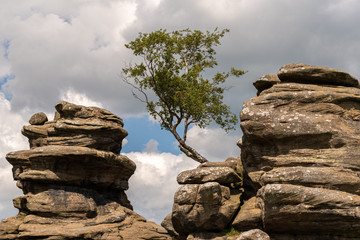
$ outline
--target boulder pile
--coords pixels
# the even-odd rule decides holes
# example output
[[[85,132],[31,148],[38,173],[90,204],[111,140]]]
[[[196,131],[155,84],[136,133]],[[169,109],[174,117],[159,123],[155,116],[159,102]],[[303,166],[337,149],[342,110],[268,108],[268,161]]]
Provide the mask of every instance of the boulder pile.
[[[242,170],[239,159],[230,158],[224,162],[212,162],[202,163],[198,168],[180,173],[177,178],[178,183],[181,185],[175,194],[173,207],[171,215],[166,218],[162,225],[166,228],[170,230],[169,232],[178,234],[181,238],[188,235],[193,236],[201,232],[217,232],[222,230],[230,224],[238,210],[240,206],[240,198],[242,191],[241,187],[242,185]]]
[[[250,199],[246,201],[239,214],[243,216],[235,226],[239,229],[247,225],[265,230],[274,239],[359,239],[360,233],[360,95],[359,82],[348,73],[324,67],[319,67],[302,64],[290,64],[282,67],[277,75],[266,75],[254,83],[259,95],[244,103],[241,113],[241,126],[243,133],[241,148],[241,156],[244,169],[244,188]]]
[[[125,156],[119,155],[123,140],[128,134],[123,128],[122,119],[106,110],[94,107],[86,107],[64,102],[60,102],[56,106],[55,120],[49,121],[44,113],[34,114],[29,121],[31,125],[23,127],[22,133],[29,138],[30,150],[26,150],[8,153],[6,158],[13,167],[13,175],[18,187],[23,190],[24,195],[14,199],[14,206],[19,209],[19,215],[3,220],[0,226],[0,239],[126,239],[171,239],[163,228],[151,222],[147,222],[144,218],[132,211],[132,207],[125,193],[128,188],[128,180],[134,172],[136,167],[134,162]]]

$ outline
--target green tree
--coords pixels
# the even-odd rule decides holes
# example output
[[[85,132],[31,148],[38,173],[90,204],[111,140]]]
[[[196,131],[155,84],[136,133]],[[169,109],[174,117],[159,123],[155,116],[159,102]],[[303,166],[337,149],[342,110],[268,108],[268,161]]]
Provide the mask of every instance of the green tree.
[[[204,78],[202,74],[206,69],[213,68],[217,65],[214,47],[220,44],[219,39],[230,30],[226,29],[220,31],[216,28],[213,32],[204,32],[197,30],[192,31],[188,29],[170,32],[160,30],[150,33],[140,33],[137,39],[125,45],[128,49],[132,50],[134,55],[142,57],[142,62],[123,67],[123,80],[134,88],[133,94],[136,98],[145,103],[148,111],[152,117],[159,120],[162,128],[171,132],[179,143],[180,150],[194,160],[202,163],[208,161],[186,143],[188,130],[192,124],[203,128],[207,126],[213,121],[220,125],[226,131],[234,129],[238,120],[236,115],[231,113],[229,107],[223,103],[223,94],[226,88],[221,86],[231,74],[238,77],[246,72],[233,68],[228,72],[218,73],[211,79]]]

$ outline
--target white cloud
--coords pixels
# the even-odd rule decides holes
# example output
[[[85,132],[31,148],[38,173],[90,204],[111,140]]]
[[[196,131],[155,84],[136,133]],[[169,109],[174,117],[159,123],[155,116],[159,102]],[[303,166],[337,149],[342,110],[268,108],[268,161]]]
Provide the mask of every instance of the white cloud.
[[[70,89],[60,95],[60,99],[65,101],[80,105],[87,106],[103,107],[101,103],[99,102],[94,101],[87,97],[86,94],[80,93],[78,93],[72,89]]]
[[[159,143],[155,140],[154,139],[150,139],[146,145],[145,146],[144,152],[151,153],[158,153],[159,151],[158,152],[158,147]]]
[[[12,167],[13,166],[9,165],[5,167],[0,167],[0,193],[1,191],[0,200],[0,219],[10,217],[16,215],[19,211],[13,207],[12,200],[14,198],[22,195],[22,191],[16,187],[16,183],[17,182],[13,181],[12,174]],[[1,161],[3,160],[1,157]]]
[[[195,126],[189,130],[188,135],[188,144],[197,150],[201,154],[210,161],[225,161],[227,157],[238,157],[240,154],[240,150],[236,144],[239,138],[239,135],[232,135],[228,134],[223,130],[219,128],[207,128],[203,129]]]
[[[9,152],[28,148],[28,144],[26,138],[21,135],[21,130],[22,126],[26,123],[20,114],[12,112],[11,105],[9,101],[5,99],[4,95],[0,93],[0,162],[0,218],[4,218],[12,216],[17,213],[17,209],[14,208],[12,204],[12,198],[22,195],[21,190],[17,188],[13,180],[11,166],[5,159],[5,155]]]
[[[133,206],[135,211],[149,220],[159,223],[171,212],[174,194],[179,186],[176,181],[177,175],[181,172],[188,169],[192,169],[199,165],[198,163],[188,158],[184,154],[176,155],[169,153],[159,153],[154,147],[156,144],[156,140],[150,140],[147,146],[147,150],[151,150],[148,152],[139,152],[123,153],[135,162],[137,166],[135,173],[130,179],[130,187],[127,194]],[[153,146],[148,148],[149,144]]]
[[[32,1],[24,5],[15,0],[13,5],[9,3],[4,6],[9,11],[0,18],[0,31],[4,36],[0,35],[0,39],[8,39],[10,44],[8,51],[8,62],[11,66],[11,74],[16,77],[8,82],[6,88],[13,96],[12,103],[14,109],[29,107],[38,111],[49,111],[49,102],[54,104],[59,101],[58,97],[69,89],[86,94],[96,101],[112,107],[123,109],[127,113],[139,112],[134,106],[137,102],[132,103],[122,101],[127,98],[132,98],[131,94],[118,77],[123,62],[131,57],[124,47],[126,41],[123,36],[123,32],[136,20],[136,11],[138,4],[133,1],[84,1],[64,4],[58,1],[51,4]],[[5,11],[2,6],[0,11]]]

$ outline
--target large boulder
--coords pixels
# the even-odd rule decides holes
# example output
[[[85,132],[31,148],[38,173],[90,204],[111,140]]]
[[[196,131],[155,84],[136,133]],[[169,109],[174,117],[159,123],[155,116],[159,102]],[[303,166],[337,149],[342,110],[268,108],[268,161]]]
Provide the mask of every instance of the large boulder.
[[[179,233],[184,234],[202,230],[205,231],[219,231],[225,228],[229,224],[240,205],[240,195],[231,195],[229,187],[223,186],[216,182],[208,182],[203,184],[189,184],[181,186],[180,187],[175,194],[172,215],[172,222],[175,230]]]
[[[72,146],[45,146],[27,150],[8,153],[6,159],[13,165],[14,179],[18,181],[18,186],[21,186],[25,193],[29,192],[24,183],[31,181],[35,183],[56,183],[61,185],[86,186],[90,188],[106,190],[106,189],[123,190],[128,190],[128,180],[134,172],[136,167],[134,162],[125,156],[118,155],[111,152],[101,151],[92,148]]]
[[[259,201],[256,197],[252,197],[243,203],[240,210],[236,216],[232,223],[232,226],[236,229],[241,231],[245,231],[253,229],[262,228],[263,224],[262,223],[262,212],[260,208]]]
[[[360,236],[360,196],[340,191],[286,184],[268,184],[258,191],[258,196],[261,200],[262,210],[262,215],[264,226],[267,232],[287,232],[301,234],[316,233],[320,235],[328,234],[337,235],[341,235],[345,237],[356,237]]]
[[[243,133],[241,148],[241,153],[244,170],[244,185],[245,191],[256,197],[261,210],[262,226],[267,233],[280,239],[314,239],[310,237],[325,235],[330,239],[349,239],[360,234],[359,193],[360,175],[360,92],[358,81],[348,73],[324,67],[315,67],[303,64],[290,64],[281,68],[278,75],[280,82],[262,91],[260,95],[244,103],[241,115],[241,126]]]
[[[191,170],[184,171],[178,175],[177,180],[178,183],[181,184],[193,183],[198,184],[209,182],[217,182],[220,184],[225,185],[229,185],[232,183],[239,183],[241,182],[241,178],[235,171],[235,170],[229,167],[200,167],[202,168],[198,168]]]
[[[179,174],[177,179],[179,184],[181,184],[174,197],[174,203],[171,215],[172,225],[167,228],[171,231],[172,226],[178,234],[183,237],[189,235],[189,239],[201,239],[203,235],[209,235],[205,232],[218,232],[226,228],[231,226],[231,222],[238,210],[240,206],[242,190],[242,168],[240,158],[229,158],[223,162],[209,162],[200,164],[198,168],[185,171]]]
[[[270,238],[268,234],[259,229],[253,229],[242,233],[236,240],[270,240]]]
[[[125,156],[119,155],[122,139],[128,134],[123,128],[123,122],[120,118],[106,110],[93,107],[85,107],[65,102],[61,102],[56,105],[55,121],[48,121],[46,115],[42,113],[36,114],[29,120],[32,125],[23,127],[23,134],[29,138],[31,149],[8,153],[6,157],[9,163],[13,165],[13,175],[18,187],[23,190],[24,195],[13,199],[13,205],[20,211],[17,216],[2,220],[0,227],[0,239],[41,239],[45,240],[66,239],[172,239],[163,227],[151,222],[147,222],[144,218],[132,211],[132,207],[125,193],[129,186],[127,182],[136,169],[135,163]]]
[[[326,67],[314,66],[309,65],[300,63],[293,64],[288,64],[281,67],[278,73],[278,78],[283,82],[294,82],[312,84],[320,84],[333,85],[355,87],[359,87],[359,83],[357,79],[345,72],[330,68]]]

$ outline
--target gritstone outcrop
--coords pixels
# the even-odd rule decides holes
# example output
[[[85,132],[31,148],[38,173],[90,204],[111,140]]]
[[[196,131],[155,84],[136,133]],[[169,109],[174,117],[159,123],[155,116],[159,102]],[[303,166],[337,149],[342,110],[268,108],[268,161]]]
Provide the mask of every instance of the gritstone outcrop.
[[[359,82],[350,74],[333,69],[302,64],[289,64],[280,68],[279,74],[268,74],[253,83],[258,91],[257,96],[244,103],[241,113],[241,127],[244,135],[237,143],[241,150],[241,168],[237,168],[228,161],[221,163],[207,163],[196,169],[181,173],[178,177],[178,182],[182,185],[175,194],[172,214],[165,219],[163,224],[169,231],[189,240],[218,239],[265,239],[280,240],[313,240],[360,239],[360,93]],[[233,227],[235,234],[228,234]]]
[[[134,172],[136,167],[134,162],[125,156],[119,155],[121,148],[122,141],[128,134],[123,128],[122,119],[108,111],[100,108],[80,106],[66,102],[61,102],[56,105],[55,120],[49,121],[44,113],[34,114],[29,121],[31,125],[23,127],[22,133],[29,139],[31,149],[8,153],[6,158],[13,166],[13,175],[18,187],[23,190],[24,195],[13,200],[15,207],[19,209],[19,215],[3,220],[0,226],[0,239],[118,239],[171,239],[163,228],[151,222],[147,222],[144,218],[132,211],[132,207],[125,193],[128,188],[128,180]]]
[[[166,228],[172,233],[176,232],[180,237],[185,237],[190,234],[189,239],[201,239],[193,236],[200,233],[207,235],[206,232],[219,232],[228,226],[237,212],[240,206],[240,198],[242,191],[242,178],[241,176],[242,170],[239,159],[230,158],[224,162],[209,162],[201,164],[198,168],[191,170],[184,171],[178,175],[177,180],[181,185],[175,194],[173,207],[171,215],[166,218],[162,224]]]
[[[324,67],[319,67],[302,64],[290,64],[282,67],[277,75],[264,76],[254,84],[258,90],[258,96],[244,103],[241,113],[241,126],[243,133],[241,148],[241,156],[245,172],[244,178],[245,190],[251,198],[240,212],[243,216],[236,225],[238,229],[247,222],[244,212],[253,217],[252,224],[256,223],[275,239],[360,239],[360,95],[359,82],[348,73]]]

